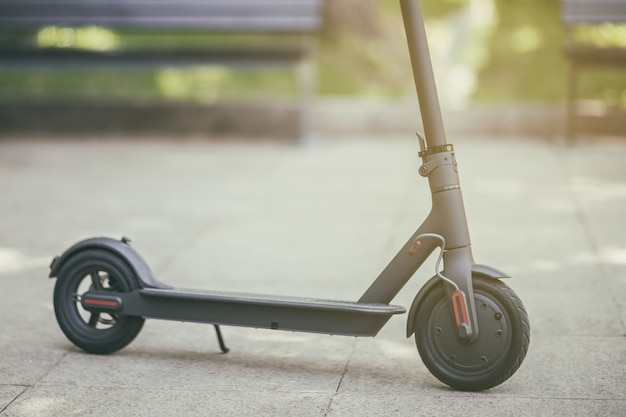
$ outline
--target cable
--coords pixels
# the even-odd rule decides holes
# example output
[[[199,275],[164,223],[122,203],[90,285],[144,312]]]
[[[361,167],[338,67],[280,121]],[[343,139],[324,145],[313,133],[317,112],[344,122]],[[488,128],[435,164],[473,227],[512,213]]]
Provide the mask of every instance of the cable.
[[[443,256],[445,250],[445,246],[446,242],[444,237],[438,234],[432,233],[425,233],[416,237],[416,243],[422,238],[429,237],[437,239],[441,242],[440,246],[441,250],[438,256],[435,267],[435,272],[438,277],[444,281],[448,283],[454,287],[455,291],[460,291],[459,287],[455,282],[448,278],[443,275],[440,271],[440,266]]]

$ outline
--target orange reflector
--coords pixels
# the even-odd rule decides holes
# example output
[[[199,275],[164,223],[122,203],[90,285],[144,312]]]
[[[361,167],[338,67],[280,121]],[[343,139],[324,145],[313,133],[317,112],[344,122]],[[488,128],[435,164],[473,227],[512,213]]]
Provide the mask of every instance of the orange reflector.
[[[413,255],[418,251],[422,244],[420,240],[416,240],[413,245],[409,248],[409,254],[412,255]]]

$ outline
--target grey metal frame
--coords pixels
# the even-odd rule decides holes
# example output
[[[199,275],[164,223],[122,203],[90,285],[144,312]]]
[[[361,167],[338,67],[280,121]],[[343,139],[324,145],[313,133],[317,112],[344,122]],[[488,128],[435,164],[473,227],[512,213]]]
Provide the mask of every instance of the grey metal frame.
[[[472,265],[474,264],[467,221],[462,197],[456,161],[452,146],[447,143],[430,56],[421,7],[418,0],[400,0],[409,50],[425,135],[425,141],[420,138],[422,165],[419,171],[421,175],[428,178],[432,196],[432,208],[428,217],[361,298],[358,302],[389,302],[435,249],[439,242],[433,239],[425,240],[419,250],[413,254],[411,250],[419,236],[428,233],[434,233],[444,238],[447,243],[443,257],[444,263],[443,275],[453,281],[465,295],[467,302],[467,310],[473,337],[478,337],[478,325],[476,317],[472,283]],[[446,286],[448,296],[452,295],[452,287]]]

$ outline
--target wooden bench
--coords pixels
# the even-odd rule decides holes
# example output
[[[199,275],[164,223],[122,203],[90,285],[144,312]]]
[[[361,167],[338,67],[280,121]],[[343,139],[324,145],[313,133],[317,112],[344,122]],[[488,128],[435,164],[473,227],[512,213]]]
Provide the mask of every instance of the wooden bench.
[[[315,48],[315,34],[320,30],[322,22],[322,0],[55,0],[0,0],[0,68],[61,69],[77,69],[85,67],[95,69],[115,67],[134,68],[183,67],[217,65],[248,69],[261,68],[291,69],[296,72],[300,138],[305,137],[310,131],[310,107],[313,91],[312,59]],[[36,41],[36,32],[47,25],[65,28],[102,27],[125,33],[181,35],[196,34],[218,35],[218,41],[192,46],[181,44],[165,46],[131,46],[99,51],[75,48],[39,47]],[[222,36],[237,39],[233,42],[220,40]]]
[[[567,42],[565,46],[565,55],[569,64],[569,70],[566,112],[566,138],[572,142],[576,138],[578,113],[577,107],[578,89],[578,78],[581,71],[594,67],[609,67],[626,66],[626,48],[616,47],[601,47],[587,43],[582,43],[576,40],[575,31],[577,27],[585,25],[591,26],[606,24],[626,24],[626,0],[561,0],[562,8],[562,19],[568,30]]]

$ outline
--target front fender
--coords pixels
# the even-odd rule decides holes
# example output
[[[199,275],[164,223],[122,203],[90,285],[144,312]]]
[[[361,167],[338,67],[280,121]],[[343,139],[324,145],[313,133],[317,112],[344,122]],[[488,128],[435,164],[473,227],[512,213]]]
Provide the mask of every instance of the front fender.
[[[415,330],[415,314],[419,305],[424,297],[433,287],[441,282],[441,278],[434,276],[422,287],[416,296],[410,308],[408,316],[406,334],[407,338],[412,336]],[[509,275],[491,266],[479,264],[473,264],[471,268],[472,274],[494,279],[510,278]]]
[[[77,253],[89,249],[101,249],[109,251],[123,259],[132,269],[138,278],[138,284],[140,288],[161,288],[159,289],[172,288],[155,279],[152,274],[149,267],[142,257],[129,244],[129,240],[124,238],[120,241],[114,239],[103,237],[91,238],[80,241],[69,248],[61,255],[54,258],[50,266],[50,278],[56,277],[68,259]]]

